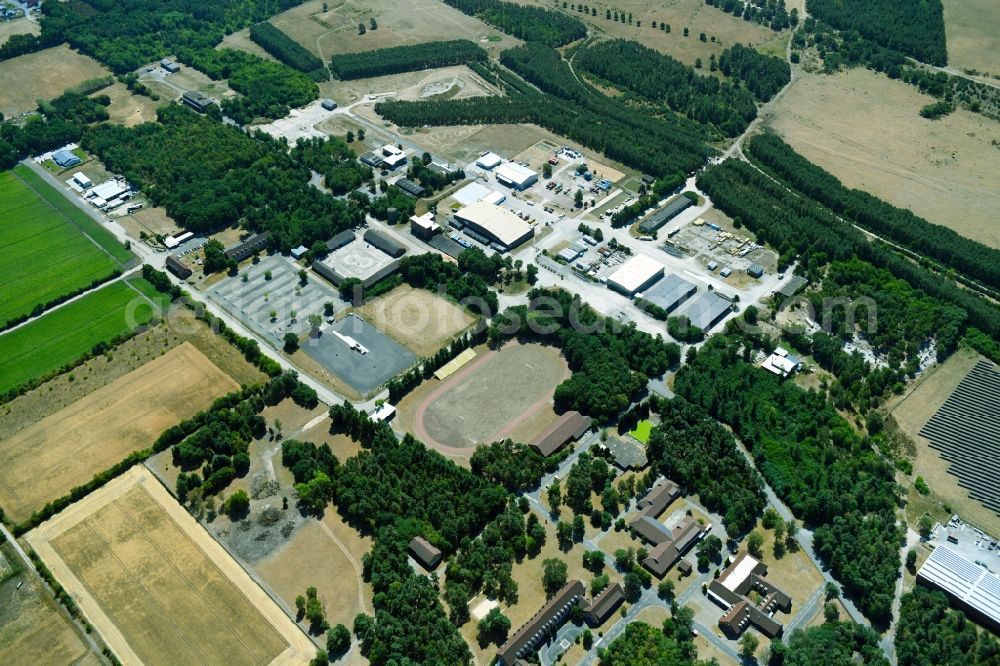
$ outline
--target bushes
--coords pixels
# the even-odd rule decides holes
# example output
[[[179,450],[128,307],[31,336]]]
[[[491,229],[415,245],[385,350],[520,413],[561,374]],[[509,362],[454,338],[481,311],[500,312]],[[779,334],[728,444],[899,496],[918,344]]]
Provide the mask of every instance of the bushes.
[[[477,62],[484,62],[487,58],[486,52],[476,44],[468,40],[453,40],[449,41],[428,42],[415,45],[394,47],[365,52],[334,55],[330,61],[330,69],[337,78],[343,80],[350,80]]]
[[[726,75],[744,83],[758,101],[765,102],[771,99],[790,81],[791,73],[789,64],[783,59],[763,54],[751,47],[746,47],[738,43],[724,50],[719,59],[719,69]]]

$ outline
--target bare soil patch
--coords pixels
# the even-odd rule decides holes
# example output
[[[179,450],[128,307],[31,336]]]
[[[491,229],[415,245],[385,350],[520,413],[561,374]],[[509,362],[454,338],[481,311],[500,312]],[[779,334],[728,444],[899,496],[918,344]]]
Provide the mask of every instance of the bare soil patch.
[[[920,430],[937,411],[980,358],[976,353],[969,350],[960,350],[943,363],[921,377],[890,413],[901,431],[915,444],[916,454],[913,460],[913,477],[922,476],[930,488],[930,497],[922,497],[910,487],[913,507],[907,507],[907,517],[915,521],[927,510],[936,516],[944,513],[940,506],[945,503],[964,519],[993,534],[1000,532],[1000,517],[977,501],[970,498],[967,490],[958,485],[958,478],[948,472],[948,463],[941,458],[937,451],[931,448],[929,440],[919,435]]]
[[[185,663],[302,664],[313,656],[315,647],[278,607],[141,465],[129,471],[28,534],[26,539],[124,663],[170,664]]]
[[[423,289],[415,289],[407,285],[401,285],[390,292],[371,301],[356,309],[358,314],[401,344],[420,356],[431,356],[473,324],[476,319],[456,304]]]
[[[147,447],[165,429],[205,408],[216,398],[239,386],[191,344],[185,343],[167,353],[19,432],[0,444],[0,503],[13,519],[22,520],[51,500],[59,497],[126,457],[129,453]]]
[[[801,74],[764,122],[806,158],[834,174],[847,186],[862,189],[925,218],[992,247],[1000,247],[1000,227],[996,223],[996,211],[1000,209],[1000,188],[996,188],[994,174],[1000,172],[1000,125],[980,115],[961,109],[935,122],[919,116],[920,107],[936,101],[907,84],[858,67],[832,76]]]
[[[943,4],[948,60],[950,66],[962,69],[972,69],[1000,76],[1000,6],[992,0],[943,0]]]
[[[394,98],[409,101],[435,101],[497,95],[497,90],[466,66],[462,65],[392,75],[338,82],[334,86],[331,94],[338,103],[344,105],[355,102],[370,94],[395,93]]]
[[[161,207],[147,207],[139,210],[120,220],[121,222],[129,217],[134,219],[139,228],[136,232],[137,236],[139,231],[145,231],[149,236],[164,235],[169,235],[180,230],[180,228],[167,214],[165,209]]]
[[[418,410],[416,418],[416,435],[430,446],[460,448],[467,448],[505,438],[535,412],[550,406],[552,393],[557,385],[569,375],[568,367],[556,349],[539,345],[508,344],[498,352],[480,352],[479,357],[441,384]]]
[[[72,50],[65,44],[34,53],[16,57],[0,63],[0,110],[7,118],[35,109],[37,98],[50,99],[58,96],[67,89],[86,80],[106,75],[111,73],[95,60]]]

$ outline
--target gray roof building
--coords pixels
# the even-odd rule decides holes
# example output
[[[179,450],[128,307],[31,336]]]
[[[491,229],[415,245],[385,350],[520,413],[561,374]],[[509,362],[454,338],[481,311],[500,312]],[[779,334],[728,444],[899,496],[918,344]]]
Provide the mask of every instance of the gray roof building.
[[[52,160],[58,167],[67,168],[75,166],[81,163],[81,159],[71,151],[65,149],[61,149],[52,153]]]
[[[632,520],[629,524],[630,529],[636,533],[636,535],[653,545],[657,545],[671,540],[671,532],[660,522],[643,513]]]
[[[592,419],[576,411],[568,411],[562,415],[550,426],[536,437],[529,445],[535,448],[542,456],[549,456],[571,440],[576,440],[589,430],[592,424]]]
[[[187,91],[182,94],[181,101],[202,114],[215,102],[213,100],[200,92],[196,91]]]
[[[603,623],[625,599],[624,591],[621,585],[616,582],[605,589],[592,599],[590,606],[586,609],[587,619],[592,626],[597,626]]]
[[[365,233],[363,238],[366,242],[389,255],[395,258],[402,256],[406,251],[405,247],[387,235],[373,229],[369,229]]]
[[[646,291],[641,294],[641,298],[661,308],[669,313],[685,302],[697,292],[697,286],[675,274],[669,274]]]
[[[706,333],[731,311],[732,306],[731,302],[712,291],[706,291],[689,305],[685,313],[692,325],[700,329]]]
[[[421,536],[416,536],[409,542],[409,551],[416,561],[427,571],[433,570],[441,560],[442,552],[427,541]]]
[[[267,248],[269,244],[271,236],[271,232],[267,231],[262,233],[253,235],[244,241],[225,250],[224,254],[227,259],[238,261],[242,261],[250,256]]]
[[[420,198],[424,196],[426,192],[424,187],[408,178],[401,178],[395,182],[396,186],[409,196],[413,198]]]
[[[355,240],[355,234],[353,230],[345,230],[335,235],[326,242],[326,246],[328,251],[332,252],[351,243]]]
[[[808,284],[808,280],[802,276],[794,275],[781,287],[775,292],[787,298],[791,298],[799,291]]]
[[[643,514],[647,515],[655,519],[665,510],[667,506],[680,496],[680,490],[676,483],[668,479],[660,478],[637,505]]]
[[[957,606],[995,633],[1000,633],[1000,579],[981,566],[966,559],[945,545],[937,545],[918,572],[917,580],[927,586],[941,590],[950,597]]]
[[[650,234],[661,228],[680,213],[685,210],[693,204],[688,197],[681,195],[670,202],[665,206],[639,225],[639,232],[646,234]]]
[[[645,450],[641,444],[632,438],[621,439],[614,437],[609,437],[603,444],[609,451],[613,459],[614,464],[624,471],[633,470],[637,470],[645,468],[648,462]]]
[[[192,275],[192,270],[179,261],[179,260],[172,255],[168,255],[166,259],[166,268],[177,277],[184,280]]]

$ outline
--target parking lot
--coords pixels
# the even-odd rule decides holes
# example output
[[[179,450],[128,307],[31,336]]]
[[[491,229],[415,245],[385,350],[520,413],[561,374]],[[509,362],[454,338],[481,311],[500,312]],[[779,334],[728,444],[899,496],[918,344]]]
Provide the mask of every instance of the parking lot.
[[[314,314],[323,315],[325,303],[332,303],[335,313],[343,310],[348,306],[339,297],[338,293],[317,275],[310,274],[303,285],[298,274],[299,266],[286,257],[279,255],[263,256],[258,264],[244,267],[238,276],[228,277],[207,291],[208,295],[223,308],[261,335],[279,345],[288,331],[302,337],[309,329],[308,316]]]
[[[413,353],[400,345],[356,314],[352,313],[332,324],[323,326],[320,336],[306,340],[300,345],[304,351],[361,395],[368,395],[396,375],[412,366],[418,360]],[[352,348],[342,336],[349,337],[365,348],[367,353]]]

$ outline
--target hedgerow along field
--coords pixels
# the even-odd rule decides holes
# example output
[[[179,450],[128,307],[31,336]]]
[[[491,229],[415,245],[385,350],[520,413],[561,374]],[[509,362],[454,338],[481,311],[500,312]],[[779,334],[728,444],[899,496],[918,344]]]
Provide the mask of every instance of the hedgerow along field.
[[[62,209],[56,205],[64,197],[27,168],[20,167],[14,172],[0,172],[0,262],[5,268],[0,279],[0,327],[64,296],[85,289],[92,284],[110,278],[132,255],[110,234],[77,209],[73,208],[87,222],[82,225],[72,209]]]
[[[105,286],[34,321],[0,336],[0,400],[9,391],[33,379],[56,371],[91,351],[99,343],[107,343],[130,330],[131,325],[138,326],[149,322],[153,315],[153,306],[139,292],[123,280]],[[138,278],[133,281],[145,291],[152,289],[152,285],[143,284],[144,280]]]

